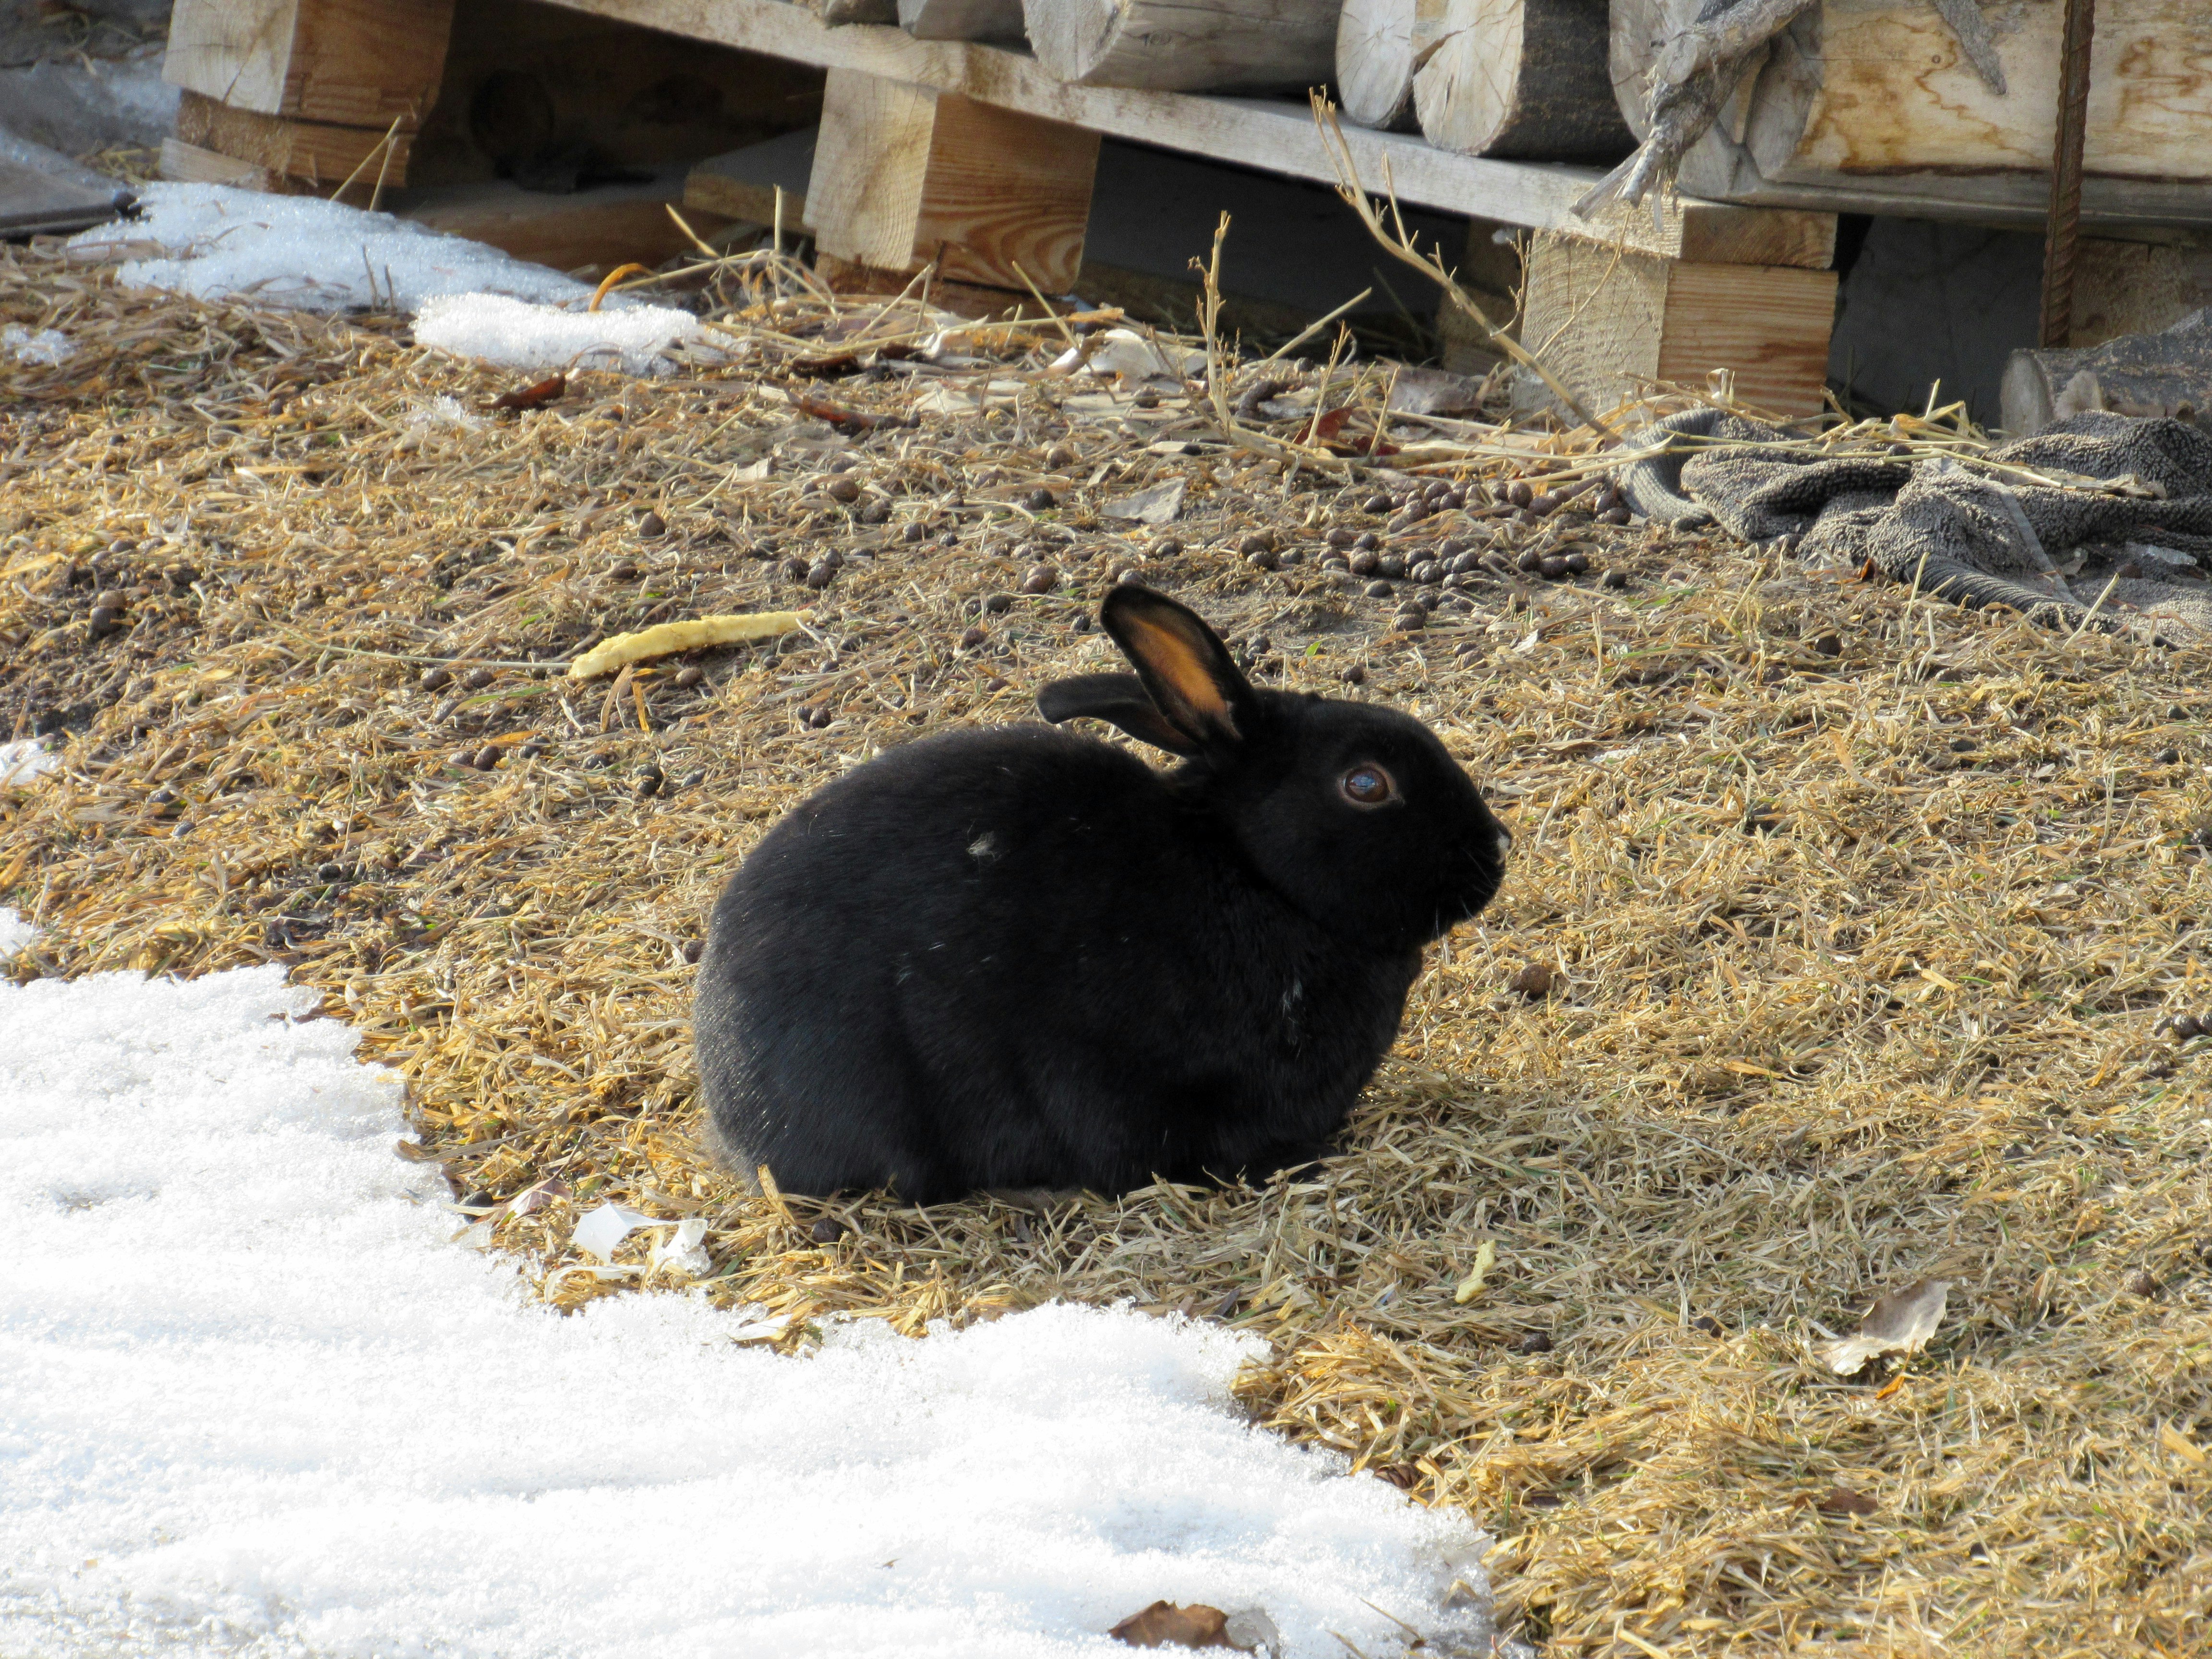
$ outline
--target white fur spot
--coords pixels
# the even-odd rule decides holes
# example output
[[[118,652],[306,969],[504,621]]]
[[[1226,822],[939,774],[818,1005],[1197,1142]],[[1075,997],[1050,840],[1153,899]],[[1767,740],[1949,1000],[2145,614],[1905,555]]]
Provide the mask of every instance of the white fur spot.
[[[979,836],[969,845],[967,850],[969,855],[979,862],[988,862],[1002,855],[993,834],[987,832]]]

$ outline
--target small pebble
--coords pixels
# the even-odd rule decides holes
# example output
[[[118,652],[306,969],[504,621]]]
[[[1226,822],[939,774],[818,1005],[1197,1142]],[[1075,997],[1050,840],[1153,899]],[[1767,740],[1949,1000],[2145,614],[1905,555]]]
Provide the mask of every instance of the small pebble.
[[[988,638],[987,630],[981,626],[972,626],[964,632],[958,641],[959,649],[972,650],[983,645]]]
[[[817,590],[825,588],[830,585],[836,575],[836,566],[825,558],[817,560],[805,569],[803,579],[806,586]]]
[[[1393,618],[1393,626],[1400,631],[1417,631],[1426,627],[1427,613],[1418,607],[1410,607],[1398,612]]]
[[[1540,516],[1547,516],[1557,509],[1561,504],[1560,499],[1547,491],[1538,491],[1533,493],[1527,505],[1528,510]]]
[[[119,611],[125,608],[128,602],[127,596],[120,590],[106,589],[95,594],[92,602],[94,608]]]
[[[2186,1013],[2174,1018],[2169,1028],[2172,1034],[2178,1041],[2187,1042],[2203,1034],[2204,1026],[2197,1016]]]
[[[918,544],[926,538],[927,529],[919,520],[908,522],[902,530],[902,539],[907,544]]]
[[[1428,560],[1413,566],[1407,573],[1409,580],[1425,586],[1439,583],[1446,571],[1438,561]]]
[[[2126,1287],[2130,1293],[2138,1297],[2148,1299],[2155,1297],[2162,1288],[2159,1280],[2146,1270],[2139,1270],[2129,1278]]]
[[[813,1221],[809,1230],[811,1241],[818,1244],[831,1244],[841,1239],[848,1230],[845,1223],[835,1218],[824,1217]]]
[[[1044,458],[1046,465],[1055,469],[1064,468],[1073,464],[1076,458],[1074,452],[1066,445],[1055,445],[1048,451]]]
[[[1378,492],[1365,498],[1361,504],[1362,509],[1370,514],[1383,514],[1391,510],[1393,504],[1391,497],[1386,494]]]
[[[1040,564],[1032,568],[1026,574],[1022,584],[1022,592],[1026,594],[1036,595],[1048,593],[1055,588],[1060,580],[1059,573],[1050,565]]]
[[[1396,591],[1389,582],[1377,580],[1370,583],[1364,591],[1367,597],[1378,599],[1389,597]]]
[[[1348,568],[1356,575],[1372,576],[1376,571],[1379,562],[1378,556],[1373,550],[1359,550],[1354,551],[1346,561]]]
[[[703,669],[694,664],[680,669],[674,677],[674,683],[678,687],[688,690],[696,687],[703,682],[706,677]]]
[[[1383,556],[1378,558],[1376,567],[1377,574],[1385,578],[1393,580],[1403,580],[1407,574],[1407,561],[1396,556]]]
[[[648,510],[638,521],[638,534],[644,538],[657,538],[665,535],[668,527],[665,520],[658,512]]]
[[[1330,530],[1324,538],[1332,548],[1346,549],[1354,545],[1355,538],[1354,533],[1349,530],[1340,526]]]
[[[680,948],[684,961],[689,964],[696,964],[703,955],[704,942],[697,939],[691,939],[684,941]]]
[[[1625,526],[1631,523],[1632,515],[1629,507],[1620,505],[1615,505],[1601,511],[1597,516],[1600,522],[1616,526]]]
[[[1364,684],[1367,678],[1367,671],[1364,665],[1356,663],[1348,665],[1341,671],[1340,678],[1347,684],[1355,686]]]
[[[1567,572],[1571,574],[1579,575],[1587,573],[1589,568],[1589,561],[1586,554],[1576,550],[1566,555],[1564,561]]]
[[[1012,595],[1001,592],[997,592],[987,596],[982,602],[983,610],[988,614],[996,615],[1003,614],[1010,609],[1014,599]]]
[[[501,757],[501,750],[496,745],[484,744],[476,752],[473,760],[475,769],[481,771],[489,771],[495,769]]]
[[[1024,498],[1023,505],[1032,512],[1043,512],[1054,509],[1057,504],[1054,495],[1048,489],[1039,487],[1030,491]]]
[[[636,579],[639,568],[632,561],[622,560],[614,564],[608,572],[609,579],[618,581],[628,581]]]
[[[1517,508],[1526,508],[1530,506],[1534,494],[1530,485],[1523,479],[1516,479],[1509,483],[1504,492],[1506,502]]]
[[[479,667],[471,671],[464,677],[463,684],[468,689],[477,690],[486,689],[493,684],[495,677],[490,669]]]
[[[1601,579],[1601,585],[1607,589],[1625,589],[1630,585],[1627,572],[1617,568],[1607,569]]]
[[[1531,1331],[1522,1334],[1514,1346],[1516,1352],[1528,1356],[1552,1352],[1553,1348],[1553,1340],[1547,1334],[1540,1331]]]
[[[1364,532],[1355,538],[1353,545],[1356,550],[1370,552],[1378,550],[1382,544],[1381,538],[1373,532]]]
[[[1152,556],[1161,558],[1175,557],[1183,552],[1183,544],[1179,539],[1170,537],[1153,544],[1152,550]]]
[[[2169,747],[2157,751],[2153,757],[2154,763],[2161,765],[2172,765],[2178,763],[2181,758],[2179,751],[2176,749]]]
[[[1245,554],[1246,562],[1256,568],[1266,570],[1273,570],[1278,568],[1279,562],[1277,556],[1271,550],[1262,548]]]
[[[346,872],[343,865],[335,861],[329,861],[319,866],[316,873],[319,880],[326,884],[337,882],[344,878]]]
[[[547,744],[533,740],[526,742],[517,747],[515,753],[518,759],[531,759],[538,757],[546,752]]]
[[[1570,574],[1566,559],[1561,556],[1553,556],[1541,558],[1538,565],[1538,572],[1545,580],[1555,581],[1564,578]]]
[[[1525,573],[1535,573],[1542,562],[1544,556],[1534,550],[1528,550],[1520,554],[1515,561],[1516,568]]]
[[[1700,1315],[1690,1322],[1692,1327],[1711,1336],[1719,1337],[1724,1334],[1724,1328],[1719,1321],[1709,1315]]]
[[[1820,635],[1812,641],[1813,649],[1820,655],[1832,657],[1839,656],[1843,650],[1843,642],[1838,633],[1827,632]]]
[[[1116,585],[1134,584],[1139,582],[1139,573],[1134,567],[1127,567],[1118,571],[1114,579]]]
[[[826,486],[824,493],[838,502],[848,504],[858,500],[862,491],[859,482],[848,477],[840,477],[834,479]]]
[[[94,606],[89,613],[88,620],[91,635],[96,638],[113,630],[118,625],[121,614],[120,611],[113,607]]]
[[[656,767],[647,767],[639,773],[634,781],[634,792],[640,799],[651,797],[659,792],[665,781],[664,774]]]

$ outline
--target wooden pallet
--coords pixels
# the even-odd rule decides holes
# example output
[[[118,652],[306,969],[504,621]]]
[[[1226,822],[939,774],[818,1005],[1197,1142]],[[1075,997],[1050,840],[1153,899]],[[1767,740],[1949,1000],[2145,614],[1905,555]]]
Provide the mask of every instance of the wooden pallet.
[[[826,27],[811,10],[779,0],[554,0],[560,9],[826,70],[820,133],[805,193],[805,214],[823,267],[848,287],[894,287],[932,264],[945,283],[981,293],[1066,292],[1082,269],[1093,173],[1102,135],[1332,185],[1339,181],[1330,151],[1309,109],[1296,102],[1063,85],[1024,52],[976,43],[918,40],[893,27]],[[1818,313],[1832,301],[1833,214],[1680,200],[1584,222],[1571,209],[1597,176],[1588,167],[1487,160],[1440,150],[1407,136],[1346,128],[1344,136],[1364,188],[1473,221],[1478,246],[1495,226],[1540,232],[1528,252],[1528,287],[1561,318],[1595,305],[1620,315],[1655,316],[1658,347],[1616,329],[1592,352],[1574,353],[1573,386],[1599,401],[1653,374],[1688,378],[1729,368],[1773,409],[1807,413],[1821,406],[1826,337]],[[429,0],[179,0],[188,58],[169,77],[212,99],[218,70],[253,90],[254,113],[359,129],[362,115],[404,106],[420,128],[422,76],[444,44],[411,37],[390,85],[378,85],[352,44],[373,37],[378,15],[420,34],[437,32]],[[257,57],[237,21],[255,15],[275,46]],[[337,140],[305,134],[291,153],[321,155]],[[337,41],[343,62],[334,70],[317,63],[318,40]],[[254,142],[272,155],[279,142],[255,125]],[[1711,325],[1716,295],[1729,314],[1725,328]],[[1578,257],[1593,244],[1610,249],[1607,260]]]

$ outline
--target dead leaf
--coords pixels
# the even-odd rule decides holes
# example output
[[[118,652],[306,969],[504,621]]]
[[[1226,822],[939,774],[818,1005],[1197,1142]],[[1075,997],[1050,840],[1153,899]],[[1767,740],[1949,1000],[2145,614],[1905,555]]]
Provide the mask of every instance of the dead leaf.
[[[1115,1639],[1133,1647],[1152,1648],[1174,1644],[1192,1649],[1212,1647],[1250,1651],[1230,1639],[1229,1616],[1218,1608],[1202,1604],[1178,1606],[1161,1599],[1116,1625],[1108,1633]]]
[[[1816,1503],[1821,1513],[1864,1516],[1876,1513],[1880,1506],[1875,1498],[1838,1486],[1833,1487]]]
[[[1462,1305],[1472,1300],[1481,1291],[1488,1272],[1496,1262],[1497,1250],[1494,1241],[1486,1239],[1480,1247],[1471,1273],[1455,1288],[1454,1304]]]
[[[560,398],[565,392],[567,382],[564,375],[556,374],[548,379],[503,394],[492,401],[490,406],[493,410],[518,411],[538,409]]]
[[[1929,1278],[1877,1301],[1863,1317],[1858,1335],[1815,1346],[1815,1353],[1839,1376],[1853,1376],[1873,1357],[1894,1352],[1913,1353],[1923,1347],[1936,1332],[1944,1313],[1952,1281]]]
[[[1099,510],[1104,517],[1158,526],[1173,521],[1179,514],[1186,489],[1186,480],[1177,478],[1103,504]]]

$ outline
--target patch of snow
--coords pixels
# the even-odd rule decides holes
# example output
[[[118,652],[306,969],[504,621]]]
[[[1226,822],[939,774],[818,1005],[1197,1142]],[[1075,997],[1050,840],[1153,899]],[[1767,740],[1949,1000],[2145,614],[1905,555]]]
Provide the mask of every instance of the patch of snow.
[[[1157,1598],[1266,1611],[1291,1654],[1402,1653],[1407,1638],[1374,1603],[1428,1633],[1433,1651],[1490,1652],[1483,1602],[1446,1610],[1454,1577],[1481,1589],[1480,1539],[1462,1514],[1419,1509],[1384,1482],[1247,1425],[1229,1395],[1232,1378],[1265,1345],[1208,1325],[1058,1304],[910,1342],[871,1320],[830,1325],[812,1357],[788,1358],[745,1342],[759,1333],[696,1295],[615,1295],[565,1318],[520,1292],[511,1261],[443,1243],[460,1227],[434,1168],[392,1156],[404,1125],[398,1076],[354,1060],[356,1033],[265,966],[179,983],[115,973],[0,988],[0,1650],[16,1659],[137,1650],[491,1656],[752,1654],[1107,1659],[1127,1650],[1103,1632]]]
[[[486,245],[439,233],[413,222],[311,197],[276,197],[222,185],[168,182],[147,185],[140,198],[140,216],[81,233],[69,246],[80,253],[107,252],[125,259],[118,275],[123,283],[209,298],[235,295],[326,313],[356,306],[413,311],[431,297],[483,292],[535,301],[588,301],[592,289],[547,267],[520,261]]]
[[[0,957],[9,957],[26,948],[35,941],[38,931],[12,908],[0,907]]]
[[[0,347],[20,362],[29,365],[47,366],[60,364],[75,353],[75,344],[58,330],[45,329],[34,333],[20,325],[10,325],[0,329]]]
[[[22,786],[60,765],[60,756],[46,749],[40,740],[34,738],[0,743],[0,786]]]
[[[703,331],[698,319],[685,311],[641,304],[591,313],[530,304],[496,294],[469,294],[429,298],[417,311],[415,331],[418,343],[513,368],[530,369],[617,368],[634,375],[672,372],[674,365],[665,355],[672,347],[698,341]]]

